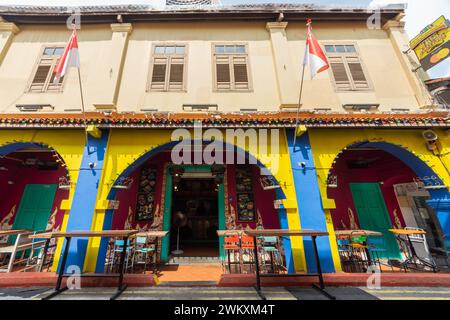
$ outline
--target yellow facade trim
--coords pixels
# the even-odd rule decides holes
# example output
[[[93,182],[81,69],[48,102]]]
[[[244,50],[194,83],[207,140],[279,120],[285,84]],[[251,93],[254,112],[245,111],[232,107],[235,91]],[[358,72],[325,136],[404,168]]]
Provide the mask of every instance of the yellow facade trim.
[[[15,143],[27,143],[31,142],[46,145],[58,152],[67,167],[70,180],[69,198],[63,201],[60,209],[65,211],[64,217],[61,227],[61,232],[66,230],[69,213],[78,178],[79,171],[83,155],[85,136],[84,131],[66,130],[2,130],[0,137],[0,147]],[[53,263],[52,270],[56,270],[58,264],[63,242],[61,238],[57,246]]]

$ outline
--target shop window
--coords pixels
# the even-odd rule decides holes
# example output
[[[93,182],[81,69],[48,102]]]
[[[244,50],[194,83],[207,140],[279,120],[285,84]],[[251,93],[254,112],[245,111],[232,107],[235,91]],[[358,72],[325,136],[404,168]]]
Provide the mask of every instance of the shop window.
[[[46,47],[43,49],[36,66],[32,74],[28,88],[28,92],[58,92],[62,91],[62,86],[64,78],[65,77],[61,77],[58,82],[54,83],[55,78],[54,69],[56,66],[64,51],[64,47],[54,46],[56,47]]]
[[[237,166],[236,169],[235,180],[236,178],[237,216],[237,220],[240,221],[250,222],[254,222],[256,217],[256,209],[254,200],[253,187],[253,172],[252,167],[248,166]]]
[[[367,74],[355,45],[345,44],[331,44],[329,45],[325,45],[325,51],[330,64],[331,73],[334,85],[337,91],[357,91],[372,90],[368,79]]]
[[[135,217],[136,221],[153,220],[156,198],[156,184],[157,172],[156,168],[152,167],[146,167],[142,169],[140,176],[137,198],[136,213]]]
[[[216,91],[246,91],[251,90],[249,78],[249,68],[247,46],[243,44],[237,44],[229,45],[216,44],[213,46],[214,76],[215,81],[214,86]]]
[[[185,77],[186,45],[155,45],[153,48],[153,54],[151,66],[149,91],[181,91],[185,89]]]

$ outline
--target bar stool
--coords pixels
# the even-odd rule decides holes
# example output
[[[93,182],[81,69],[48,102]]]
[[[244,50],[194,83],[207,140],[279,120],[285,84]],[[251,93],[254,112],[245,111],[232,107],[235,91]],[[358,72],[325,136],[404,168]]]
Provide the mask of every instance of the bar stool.
[[[275,273],[279,269],[281,257],[279,248],[278,239],[278,238],[274,236],[269,236],[271,237],[259,237],[262,241],[262,251],[263,257],[262,261],[265,266],[266,260],[266,255],[268,255],[270,260],[271,269],[272,273]]]
[[[369,260],[368,251],[367,240],[367,236],[358,234],[358,235],[351,236],[351,241],[350,246],[352,250],[352,259],[357,267],[356,266],[358,272],[364,271],[365,273],[364,266],[367,264],[366,269],[368,268]]]
[[[116,262],[120,261],[120,258],[123,251],[123,247],[125,243],[124,240],[115,240],[114,242],[114,246],[112,252],[111,269],[111,273]],[[127,244],[125,262],[125,270],[128,270],[128,268],[131,252],[132,254],[132,248],[130,240],[127,240]]]
[[[242,271],[240,265],[241,260],[240,257],[240,241],[239,236],[235,235],[236,236],[232,236],[224,237],[224,249],[226,253],[227,257],[228,265],[228,269],[230,274],[232,273],[231,268],[231,264],[239,265],[239,273]],[[231,262],[231,253],[233,253],[233,262]]]
[[[132,265],[132,269],[134,273],[135,262],[137,264],[144,264],[144,272],[145,274],[147,264],[149,260],[149,257],[153,254],[155,254],[155,249],[153,246],[149,247],[148,244],[147,237],[136,237],[135,242],[135,247],[133,252]]]

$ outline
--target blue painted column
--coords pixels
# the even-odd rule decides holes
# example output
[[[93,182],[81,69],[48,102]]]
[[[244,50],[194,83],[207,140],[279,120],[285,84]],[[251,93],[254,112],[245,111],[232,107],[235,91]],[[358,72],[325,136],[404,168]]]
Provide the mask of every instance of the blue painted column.
[[[314,161],[308,134],[306,133],[297,138],[294,147],[294,129],[287,130],[288,149],[290,156],[297,200],[297,204],[300,217],[300,221],[302,229],[312,229],[322,231],[327,231],[325,215],[322,203]],[[330,273],[335,271],[332,256],[329,237],[317,237],[317,243],[322,271]],[[303,237],[308,273],[315,273],[317,270],[314,254],[312,241],[310,237]],[[300,163],[304,163],[303,168]]]
[[[101,139],[94,138],[88,135],[88,143],[85,145],[76,187],[72,202],[69,218],[67,224],[66,231],[77,230],[89,230],[91,229],[99,185],[102,173],[105,152],[108,140],[108,132],[103,130]],[[75,265],[83,269],[88,241],[88,238],[73,238],[70,244],[66,268]],[[62,255],[59,261],[61,264]]]

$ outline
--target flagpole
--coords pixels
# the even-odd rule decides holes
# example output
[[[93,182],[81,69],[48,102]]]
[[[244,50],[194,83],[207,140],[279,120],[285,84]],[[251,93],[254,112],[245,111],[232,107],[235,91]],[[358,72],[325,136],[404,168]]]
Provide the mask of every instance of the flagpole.
[[[304,79],[305,67],[305,63],[303,63],[301,80],[300,87],[299,99],[298,104],[297,110],[295,127],[294,134],[294,143],[293,145],[295,149],[297,133],[297,129],[299,122],[299,115],[301,106],[302,98],[303,87]]]
[[[89,143],[87,129],[87,121],[85,111],[84,96],[82,87],[81,74],[81,62],[78,68],[78,79],[80,91],[81,105],[82,109],[82,113],[84,129],[86,146],[89,154],[90,151],[89,148]],[[76,25],[73,25],[74,32],[76,32]]]

